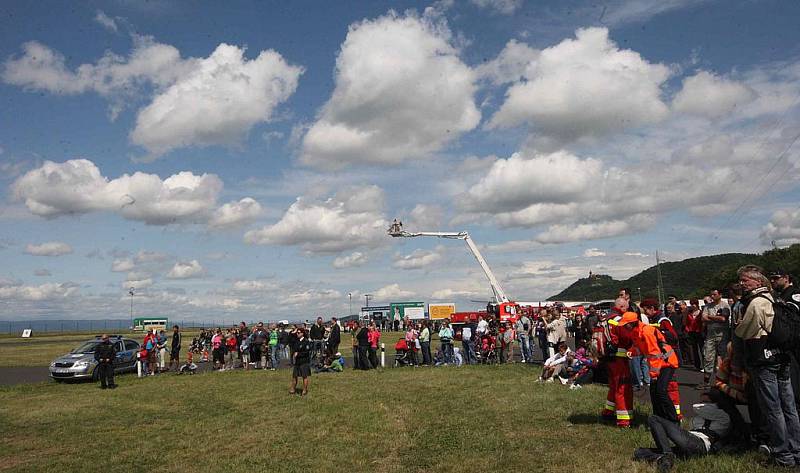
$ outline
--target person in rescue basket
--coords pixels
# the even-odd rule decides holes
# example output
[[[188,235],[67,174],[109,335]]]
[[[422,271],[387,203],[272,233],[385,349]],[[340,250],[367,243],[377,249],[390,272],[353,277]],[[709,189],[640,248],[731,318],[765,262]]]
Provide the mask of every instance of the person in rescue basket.
[[[638,315],[634,312],[628,312],[628,302],[623,298],[617,298],[612,312],[612,316],[608,322],[611,334],[611,342],[616,348],[613,358],[608,361],[607,365],[609,389],[605,406],[602,411],[601,415],[604,420],[615,421],[618,427],[630,427],[633,410],[633,390],[631,380],[631,372],[629,366],[628,352],[634,345],[634,336],[628,326],[631,322],[638,322]]]

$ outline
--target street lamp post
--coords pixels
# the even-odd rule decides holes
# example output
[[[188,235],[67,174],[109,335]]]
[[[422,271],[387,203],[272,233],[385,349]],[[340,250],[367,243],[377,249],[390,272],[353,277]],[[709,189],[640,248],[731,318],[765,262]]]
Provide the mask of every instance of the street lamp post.
[[[134,287],[130,287],[129,291],[130,299],[130,311],[131,325],[131,329],[133,329],[133,299],[135,292],[135,291]]]
[[[372,294],[366,294],[364,295],[366,303],[366,307],[369,307],[369,301],[372,297]]]
[[[348,316],[351,315],[352,315],[352,293],[348,293],[349,301],[349,309]]]

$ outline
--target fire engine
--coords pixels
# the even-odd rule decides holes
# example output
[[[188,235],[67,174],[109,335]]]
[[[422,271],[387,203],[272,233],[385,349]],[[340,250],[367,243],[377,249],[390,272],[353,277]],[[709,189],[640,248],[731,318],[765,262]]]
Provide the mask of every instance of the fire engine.
[[[392,237],[405,237],[409,238],[420,237],[433,237],[449,239],[463,240],[481,267],[488,280],[494,295],[495,300],[487,305],[486,315],[490,315],[500,322],[515,323],[521,311],[520,305],[509,299],[497,280],[486,261],[481,254],[468,232],[410,232],[403,229],[403,224],[395,219],[388,229],[388,234]],[[453,314],[452,322],[463,323],[475,319],[484,312],[469,312]]]

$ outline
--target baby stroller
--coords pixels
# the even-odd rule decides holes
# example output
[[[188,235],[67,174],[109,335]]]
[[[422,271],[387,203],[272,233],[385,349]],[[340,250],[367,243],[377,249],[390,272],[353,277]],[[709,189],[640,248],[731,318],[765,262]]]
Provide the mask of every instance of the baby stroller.
[[[411,352],[405,339],[401,338],[395,345],[395,356],[394,367],[404,366],[408,366],[413,365],[413,361]]]
[[[478,359],[479,363],[488,364],[493,364],[498,362],[497,354],[495,337],[488,335],[481,336],[480,345],[480,349],[478,352]]]

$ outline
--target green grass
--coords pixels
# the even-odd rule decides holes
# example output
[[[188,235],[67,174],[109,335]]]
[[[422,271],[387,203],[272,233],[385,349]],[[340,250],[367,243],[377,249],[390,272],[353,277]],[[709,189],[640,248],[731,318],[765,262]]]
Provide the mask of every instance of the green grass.
[[[288,396],[289,372],[240,371],[183,376],[169,375],[140,379],[129,376],[119,378],[120,389],[104,392],[92,384],[36,384],[0,388],[0,471],[189,471],[374,472],[604,471],[647,472],[654,470],[630,460],[634,447],[652,445],[645,428],[622,430],[595,423],[606,390],[599,385],[572,392],[557,384],[534,384],[537,369],[519,364],[454,368],[408,368],[312,375],[309,397]],[[675,472],[763,472],[754,454],[739,457],[715,456],[679,463]]]

